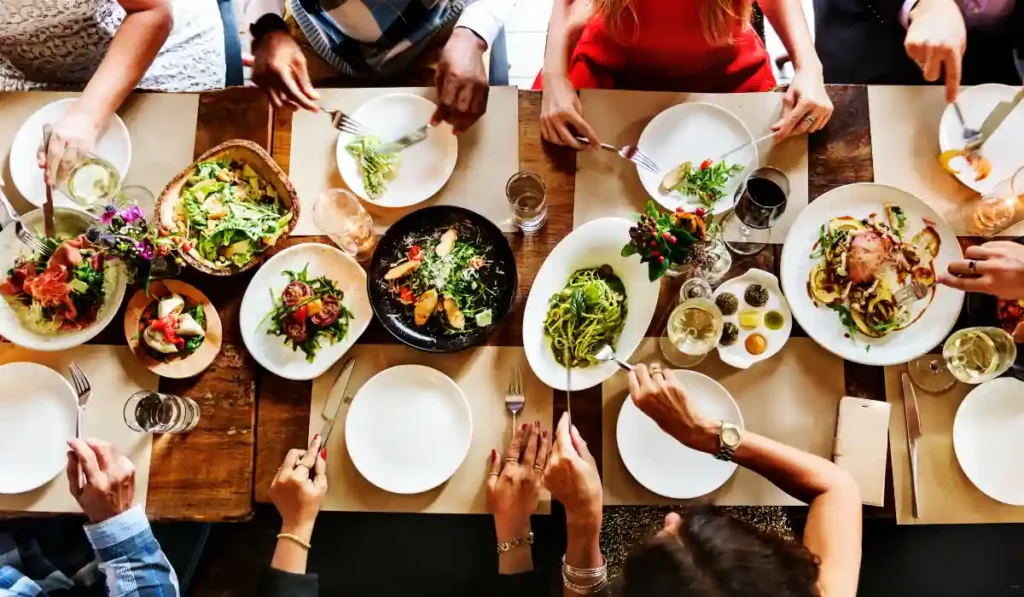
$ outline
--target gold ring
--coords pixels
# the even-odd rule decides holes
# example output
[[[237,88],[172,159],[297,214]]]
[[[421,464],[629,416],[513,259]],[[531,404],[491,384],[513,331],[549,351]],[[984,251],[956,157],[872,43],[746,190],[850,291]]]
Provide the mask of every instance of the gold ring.
[[[540,466],[536,465],[534,465],[533,468],[539,473],[543,474],[544,470],[544,468]]]
[[[492,472],[488,474],[490,475],[488,476],[493,477],[498,477],[499,475],[500,474],[496,472]]]
[[[519,462],[518,458],[508,457],[504,459],[505,463],[512,464],[519,464]]]
[[[813,116],[809,115],[804,118],[811,127],[815,124],[815,119]]]

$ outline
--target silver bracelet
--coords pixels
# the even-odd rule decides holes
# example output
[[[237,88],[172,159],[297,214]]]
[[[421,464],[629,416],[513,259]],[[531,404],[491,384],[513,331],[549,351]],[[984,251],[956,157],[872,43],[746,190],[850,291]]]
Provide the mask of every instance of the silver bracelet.
[[[604,563],[600,567],[591,569],[577,568],[566,563],[565,555],[562,556],[562,570],[569,576],[581,580],[597,578],[607,574],[607,568]]]
[[[526,536],[516,538],[507,542],[499,542],[497,545],[497,553],[499,554],[507,552],[515,548],[525,544],[530,545],[534,544],[534,535],[531,530]]]
[[[608,582],[606,569],[594,584],[582,585],[576,583],[569,579],[564,568],[562,574],[563,586],[574,593],[581,595],[594,595],[598,593],[606,587]]]

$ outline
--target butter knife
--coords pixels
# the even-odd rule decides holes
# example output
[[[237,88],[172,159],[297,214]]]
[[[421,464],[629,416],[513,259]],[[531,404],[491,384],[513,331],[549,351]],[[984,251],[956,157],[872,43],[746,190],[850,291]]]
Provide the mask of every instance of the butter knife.
[[[382,144],[378,150],[381,153],[397,153],[417,143],[426,139],[428,135],[429,124],[420,127],[392,141]]]
[[[917,451],[918,441],[922,436],[922,425],[915,390],[908,375],[904,372],[901,377],[904,397],[904,405],[907,433],[907,437],[911,469],[912,507],[912,514],[914,518],[919,518],[918,462],[918,456]]]
[[[345,393],[355,365],[355,358],[353,357],[346,362],[342,370],[331,389],[326,403],[322,412],[323,423],[320,430],[321,442],[321,446],[326,446],[329,436],[332,431],[339,411],[342,404],[351,402],[351,396],[346,396]]]
[[[979,146],[984,144],[1002,123],[1014,110],[1024,97],[1024,89],[1022,89],[1008,102],[1001,102],[996,105],[984,121],[980,129],[980,132],[982,140]]]
[[[48,239],[52,239],[56,236],[55,232],[54,215],[53,190],[52,182],[49,178],[48,172],[44,170],[44,181],[46,188],[45,202],[43,206],[44,224],[44,234]],[[48,146],[52,131],[51,125],[47,124],[43,128],[43,144],[44,152],[48,150]],[[47,163],[47,171],[49,166]]]
[[[571,405],[571,376],[570,353],[567,344],[564,350],[564,361],[566,372],[566,387],[567,411],[569,418],[570,428],[572,424]]]

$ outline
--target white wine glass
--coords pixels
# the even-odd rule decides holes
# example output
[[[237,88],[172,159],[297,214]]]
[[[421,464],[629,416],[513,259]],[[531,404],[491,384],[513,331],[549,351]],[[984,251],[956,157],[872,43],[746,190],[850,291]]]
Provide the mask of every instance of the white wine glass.
[[[685,282],[680,290],[680,302],[669,315],[665,333],[659,339],[659,346],[664,357],[671,364],[681,368],[688,368],[696,366],[718,345],[722,335],[724,318],[719,308],[711,299],[712,293],[711,285],[703,278],[691,278]]]
[[[914,360],[908,366],[908,373],[917,386],[930,393],[940,393],[952,387],[957,380],[974,385],[984,383],[1000,376],[1010,368],[1016,359],[1016,346],[1010,334],[997,327],[973,327],[957,331],[948,338],[943,346],[942,354],[929,354]]]

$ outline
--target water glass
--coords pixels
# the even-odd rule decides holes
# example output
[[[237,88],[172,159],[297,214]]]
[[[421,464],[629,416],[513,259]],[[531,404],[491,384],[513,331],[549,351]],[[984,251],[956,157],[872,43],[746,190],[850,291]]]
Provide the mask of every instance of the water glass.
[[[525,234],[532,234],[537,232],[545,225],[547,218],[547,211],[546,190],[543,182],[539,175],[529,171],[520,171],[509,179],[506,186],[506,194],[513,213],[513,220],[516,225]]]
[[[139,185],[131,185],[121,187],[116,206],[120,209],[127,207],[136,206],[141,208],[145,214],[147,222],[152,223],[159,221],[155,213],[155,207],[156,199],[154,194],[146,187]]]
[[[132,395],[125,405],[123,413],[126,424],[134,431],[150,433],[185,433],[194,429],[198,423],[200,415],[198,405],[190,398],[150,391],[139,391]]]
[[[365,261],[370,258],[378,239],[374,231],[372,218],[355,195],[344,189],[330,189],[320,194],[313,207],[313,219],[317,227],[323,232],[344,252],[358,261]]]
[[[790,191],[790,184],[787,176],[778,169],[771,167],[762,167],[753,171],[741,184],[737,190],[733,212],[727,216],[723,224],[722,236],[731,251],[743,255],[752,255],[761,251],[767,244],[770,237],[770,229],[785,211]]]
[[[978,200],[964,204],[960,209],[960,218],[964,231],[971,236],[993,237],[1024,219],[1024,165],[1013,175],[982,195]]]

